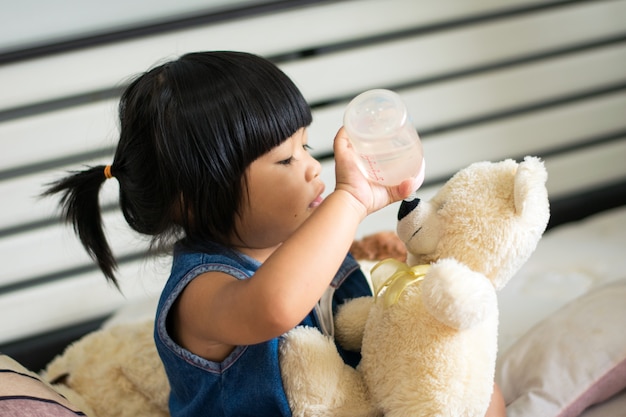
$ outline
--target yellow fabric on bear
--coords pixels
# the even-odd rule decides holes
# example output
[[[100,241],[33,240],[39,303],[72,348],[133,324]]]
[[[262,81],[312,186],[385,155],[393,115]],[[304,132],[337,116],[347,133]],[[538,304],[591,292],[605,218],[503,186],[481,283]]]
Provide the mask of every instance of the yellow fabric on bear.
[[[382,295],[384,306],[388,307],[396,303],[404,291],[408,286],[423,280],[425,275],[431,266],[427,264],[409,267],[406,263],[390,258],[379,262],[371,269],[371,277],[376,302]]]

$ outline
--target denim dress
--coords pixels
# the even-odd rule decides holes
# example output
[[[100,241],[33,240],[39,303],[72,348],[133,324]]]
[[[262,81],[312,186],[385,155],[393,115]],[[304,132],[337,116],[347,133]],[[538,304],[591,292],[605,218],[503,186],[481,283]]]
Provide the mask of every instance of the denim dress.
[[[178,245],[175,249],[171,274],[161,295],[157,310],[155,329],[156,346],[167,373],[171,388],[169,404],[172,417],[291,416],[290,410],[282,383],[278,355],[279,337],[256,345],[238,346],[221,362],[209,361],[192,353],[180,346],[172,339],[168,323],[168,314],[183,290],[193,279],[206,272],[215,271],[226,273],[238,279],[246,279],[252,276],[260,266],[259,262],[245,255],[217,246],[212,253],[189,251]],[[333,280],[327,294],[331,294],[323,304],[334,311],[345,300],[371,294],[371,290],[356,261],[348,254]],[[332,314],[323,314],[324,306],[318,305],[300,324],[315,327],[328,334],[332,332]],[[356,366],[361,358],[358,353],[345,351],[338,346],[340,354],[349,365]]]

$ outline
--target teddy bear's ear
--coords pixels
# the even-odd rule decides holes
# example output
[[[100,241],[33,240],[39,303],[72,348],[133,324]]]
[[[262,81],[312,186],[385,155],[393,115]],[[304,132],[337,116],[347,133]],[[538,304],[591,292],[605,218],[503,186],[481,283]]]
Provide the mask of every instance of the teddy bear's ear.
[[[515,205],[516,213],[529,224],[540,228],[542,233],[547,225],[549,218],[549,205],[546,186],[547,176],[547,171],[542,161],[536,157],[527,156],[519,165],[515,176],[514,193]]]

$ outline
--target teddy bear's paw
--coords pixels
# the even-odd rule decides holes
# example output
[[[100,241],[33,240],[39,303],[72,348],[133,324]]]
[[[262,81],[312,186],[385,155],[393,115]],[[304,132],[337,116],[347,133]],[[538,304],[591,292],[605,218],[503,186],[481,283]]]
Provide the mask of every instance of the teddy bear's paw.
[[[360,416],[369,414],[360,411],[355,414],[344,414],[344,410],[368,410],[369,403],[365,384],[359,372],[344,363],[337,350],[334,341],[329,337],[323,335],[315,328],[299,326],[284,335],[281,341],[279,353],[281,372],[284,387],[292,412],[294,416],[330,416],[349,415]]]
[[[351,300],[340,306],[335,317],[335,337],[344,349],[357,352],[361,350],[361,347],[365,325],[374,301],[373,297],[360,297]]]
[[[489,280],[482,274],[472,271],[466,266],[453,259],[443,259],[434,264],[427,274],[422,284],[422,297],[426,310],[439,321],[448,326],[461,330],[470,328],[486,320],[487,317],[497,314],[497,299],[495,289]]]

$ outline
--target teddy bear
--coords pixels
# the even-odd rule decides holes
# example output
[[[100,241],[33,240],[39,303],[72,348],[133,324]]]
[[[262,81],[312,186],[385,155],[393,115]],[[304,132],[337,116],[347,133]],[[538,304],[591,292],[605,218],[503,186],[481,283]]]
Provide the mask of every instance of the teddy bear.
[[[169,417],[168,404],[169,386],[163,366],[159,358],[153,338],[154,320],[136,320],[104,327],[88,334],[67,347],[63,353],[52,360],[41,374],[43,380],[51,384],[52,388],[80,409],[89,417]]]
[[[370,272],[375,296],[358,298],[345,303],[335,315],[335,338],[344,348],[361,351],[362,359],[356,370],[342,362],[333,339],[311,328],[297,327],[284,336],[280,349],[280,358],[284,387],[294,416],[452,416],[483,417],[492,396],[497,349],[498,311],[496,292],[508,282],[533,252],[547,225],[549,217],[549,203],[546,187],[547,173],[542,161],[535,157],[527,157],[521,162],[510,160],[474,163],[456,173],[429,201],[411,198],[400,203],[396,232],[407,251],[407,261],[382,260]]]

